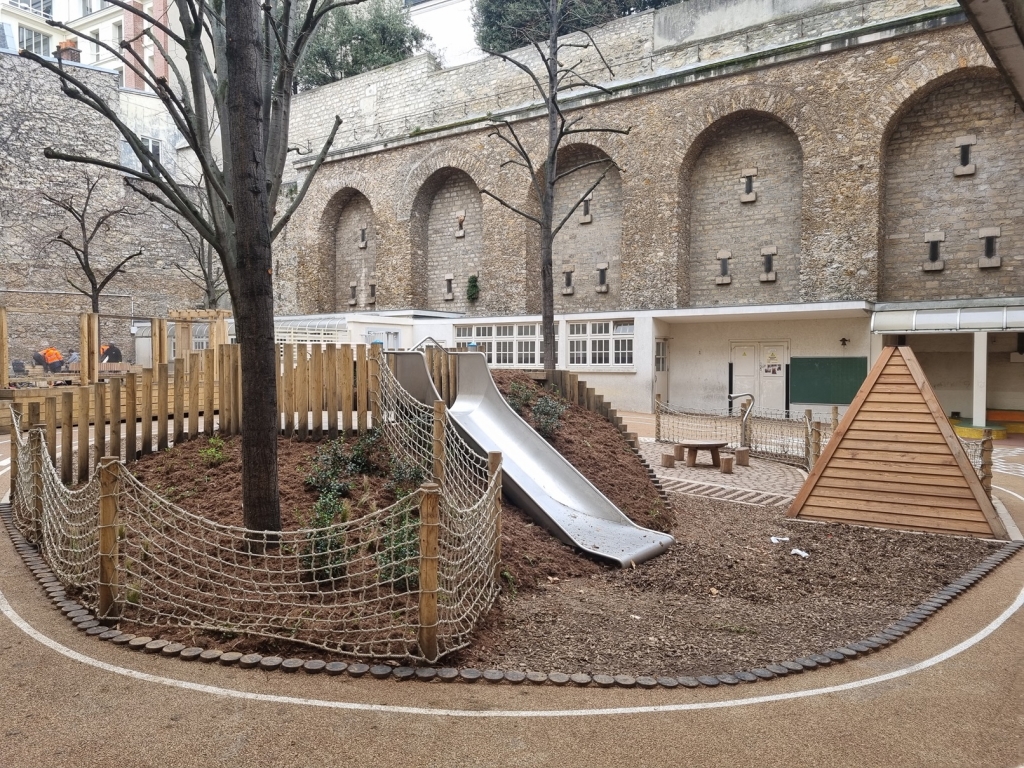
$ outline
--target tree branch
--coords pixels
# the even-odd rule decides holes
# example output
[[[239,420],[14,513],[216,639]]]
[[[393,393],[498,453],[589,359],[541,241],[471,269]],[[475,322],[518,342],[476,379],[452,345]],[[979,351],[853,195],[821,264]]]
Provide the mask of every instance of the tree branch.
[[[506,208],[527,219],[534,222],[539,226],[543,225],[542,221],[538,218],[522,211],[486,189],[481,189],[480,193],[490,197]]]
[[[342,123],[340,116],[336,116],[334,125],[317,158],[307,173],[302,185],[288,209],[273,227],[271,231],[271,243],[275,240],[293,215],[304,198],[314,177],[326,158],[336,136],[338,130]]]

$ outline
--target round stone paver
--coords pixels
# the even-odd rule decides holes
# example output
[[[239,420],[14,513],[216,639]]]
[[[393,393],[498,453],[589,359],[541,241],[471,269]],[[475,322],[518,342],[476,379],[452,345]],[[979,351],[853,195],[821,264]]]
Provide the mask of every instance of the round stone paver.
[[[259,663],[259,668],[267,671],[279,669],[284,660],[282,657],[276,656],[270,656],[268,657],[263,657]]]
[[[459,671],[457,668],[443,668],[438,671],[438,676],[441,681],[446,682],[452,682],[459,677]]]

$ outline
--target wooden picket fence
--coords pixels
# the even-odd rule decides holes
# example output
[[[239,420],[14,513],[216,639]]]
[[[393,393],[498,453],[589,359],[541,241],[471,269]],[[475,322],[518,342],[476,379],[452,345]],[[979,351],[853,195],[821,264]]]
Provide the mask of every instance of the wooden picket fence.
[[[241,434],[242,414],[240,346],[226,343],[214,349],[189,353],[186,365],[180,357],[173,366],[164,362],[138,373],[128,372],[91,385],[11,392],[33,392],[29,399],[11,401],[26,428],[43,427],[48,451],[65,484],[72,485],[88,480],[101,456],[118,457],[130,463],[147,454],[167,449],[171,444],[215,434],[232,435]],[[279,344],[278,408],[282,435],[304,440],[365,432],[372,427],[378,353],[364,345],[333,345]]]

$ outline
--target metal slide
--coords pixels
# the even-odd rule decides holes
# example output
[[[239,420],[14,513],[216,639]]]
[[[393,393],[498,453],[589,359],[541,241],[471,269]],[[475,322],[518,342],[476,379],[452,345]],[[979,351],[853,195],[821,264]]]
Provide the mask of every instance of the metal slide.
[[[664,552],[675,541],[670,535],[640,527],[631,521],[591,483],[509,407],[495,386],[482,353],[450,353],[458,360],[457,396],[448,413],[467,438],[481,452],[502,451],[504,491],[508,498],[561,541],[597,557],[613,561],[622,566],[638,564]],[[440,399],[428,373],[424,355],[419,352],[396,352],[396,376],[403,387],[421,402],[429,403]]]

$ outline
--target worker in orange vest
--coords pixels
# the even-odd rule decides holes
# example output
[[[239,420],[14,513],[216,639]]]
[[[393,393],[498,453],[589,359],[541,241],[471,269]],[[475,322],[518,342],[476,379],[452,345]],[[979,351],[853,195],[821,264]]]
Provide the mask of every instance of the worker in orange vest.
[[[61,371],[63,367],[63,357],[59,350],[51,346],[33,354],[33,358],[36,363],[43,366],[45,372],[54,373]]]

